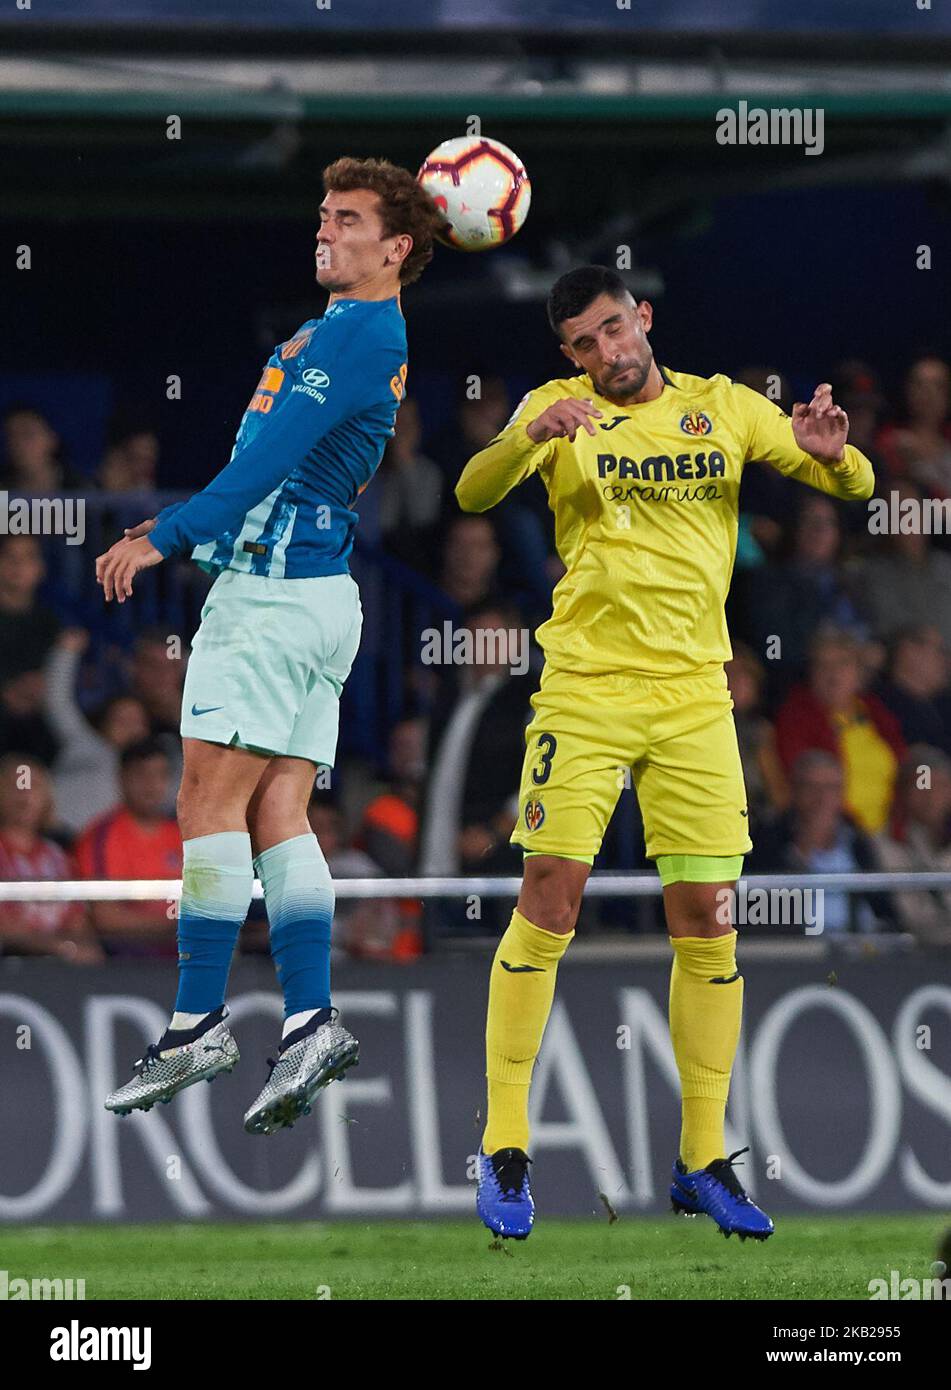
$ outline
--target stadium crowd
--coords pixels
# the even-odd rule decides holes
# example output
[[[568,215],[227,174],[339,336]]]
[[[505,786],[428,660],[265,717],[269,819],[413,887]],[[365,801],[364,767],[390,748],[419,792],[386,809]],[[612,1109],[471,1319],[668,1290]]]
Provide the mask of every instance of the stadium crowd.
[[[745,865],[750,873],[951,869],[951,536],[919,524],[874,534],[866,504],[850,506],[787,482],[766,466],[751,465],[744,478],[736,568],[728,609],[734,651],[728,666],[755,848]],[[182,754],[177,730],[188,646],[164,625],[139,628],[128,645],[92,661],[89,632],[45,584],[49,538],[0,534],[0,880],[179,878],[182,847],[173,812]],[[510,845],[527,718],[542,659],[536,647],[520,673],[497,660],[423,668],[418,647],[402,652],[404,716],[392,722],[377,767],[350,757],[318,774],[309,817],[335,877],[518,874],[522,854]],[[487,515],[460,514],[452,490],[464,464],[504,426],[513,406],[505,381],[485,376],[476,399],[461,395],[451,426],[428,434],[416,397],[405,399],[377,479],[361,500],[361,531],[372,547],[427,579],[471,632],[533,630],[549,613],[551,588],[561,574],[543,484],[535,477]],[[923,517],[922,500],[951,501],[951,367],[929,355],[909,365],[900,399],[888,403],[870,366],[843,362],[833,377],[835,398],[850,414],[850,438],[874,463],[877,498],[896,500]],[[0,484],[11,496],[146,493],[162,485],[160,444],[153,430],[135,419],[115,421],[95,480],[80,478],[65,460],[54,422],[25,403],[4,412]],[[5,903],[0,910],[0,952],[56,955],[74,961],[175,954],[173,902]],[[360,957],[413,960],[430,932],[485,933],[503,925],[502,906],[490,901],[473,921],[459,897],[424,911],[418,901],[340,901],[335,928],[338,948]],[[825,895],[824,930],[829,933],[905,932],[924,944],[951,944],[951,891]],[[646,868],[633,793],[625,790],[596,869]],[[602,900],[585,908],[580,930],[662,930],[660,912]],[[790,409],[791,391],[779,372],[751,368],[737,377]],[[244,951],[267,951],[266,920],[259,902],[241,939]]]

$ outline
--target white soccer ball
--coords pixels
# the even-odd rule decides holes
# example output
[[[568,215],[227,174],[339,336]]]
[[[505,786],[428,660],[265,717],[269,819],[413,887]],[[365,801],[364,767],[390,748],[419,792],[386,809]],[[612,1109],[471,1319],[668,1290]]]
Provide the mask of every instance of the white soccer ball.
[[[417,177],[446,220],[437,235],[447,246],[466,251],[480,251],[501,245],[513,237],[524,223],[531,202],[531,183],[524,166],[516,154],[502,143],[485,137],[465,136],[446,140],[432,151],[420,167]]]

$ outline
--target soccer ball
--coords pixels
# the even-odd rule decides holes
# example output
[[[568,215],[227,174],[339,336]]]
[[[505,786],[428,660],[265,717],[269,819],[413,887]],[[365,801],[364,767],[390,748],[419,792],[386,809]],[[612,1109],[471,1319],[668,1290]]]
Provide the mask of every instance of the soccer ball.
[[[446,245],[465,251],[480,251],[501,245],[513,237],[525,221],[531,201],[531,183],[523,164],[515,153],[502,143],[484,137],[464,136],[446,140],[430,153],[419,169],[417,179],[430,195],[446,220],[436,235]]]

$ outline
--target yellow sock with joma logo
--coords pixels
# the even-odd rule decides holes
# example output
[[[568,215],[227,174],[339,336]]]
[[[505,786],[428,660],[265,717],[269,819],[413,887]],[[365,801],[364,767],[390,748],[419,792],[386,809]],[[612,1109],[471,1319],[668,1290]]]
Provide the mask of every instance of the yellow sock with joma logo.
[[[529,1136],[528,1101],[531,1076],[553,1002],[558,964],[575,933],[555,934],[532,924],[516,909],[499,943],[491,969],[486,1034],[488,1110],[482,1148],[488,1154],[510,1147],[527,1150]]]
[[[680,1156],[689,1172],[705,1167],[715,1159],[725,1157],[724,1121],[732,1069],[740,1033],[744,982],[737,970],[735,952],[737,933],[733,931],[714,938],[670,938],[674,953],[670,987],[669,1016],[671,1037],[682,1088],[682,1122]]]

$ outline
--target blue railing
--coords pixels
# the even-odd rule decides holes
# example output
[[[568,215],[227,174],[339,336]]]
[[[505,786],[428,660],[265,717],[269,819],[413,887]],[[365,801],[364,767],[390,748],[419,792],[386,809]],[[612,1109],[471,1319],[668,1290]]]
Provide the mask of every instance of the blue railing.
[[[107,693],[119,657],[145,628],[157,627],[190,641],[200,621],[201,608],[213,579],[191,562],[178,558],[138,575],[132,602],[106,605],[95,580],[95,558],[122,536],[123,531],[183,497],[178,491],[85,495],[85,541],[80,545],[68,546],[62,536],[41,537],[47,567],[46,598],[65,619],[91,631],[91,654],[101,671],[101,694]],[[350,567],[360,587],[365,629],[360,651],[342,699],[340,750],[382,761],[389,731],[400,718],[428,712],[426,681],[407,679],[414,668],[423,673],[420,657],[422,630],[460,619],[460,610],[441,590],[379,547],[366,544],[357,535]]]

